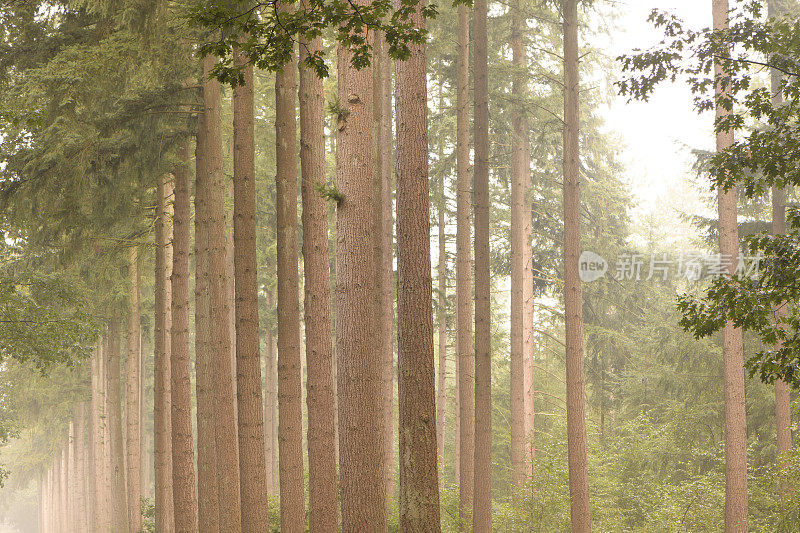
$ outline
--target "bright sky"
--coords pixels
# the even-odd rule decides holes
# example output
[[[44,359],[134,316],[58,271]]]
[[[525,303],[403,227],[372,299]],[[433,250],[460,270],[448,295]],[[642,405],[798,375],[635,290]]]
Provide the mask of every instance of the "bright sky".
[[[616,132],[626,147],[621,156],[628,172],[627,179],[631,187],[637,207],[633,212],[634,231],[642,231],[635,226],[650,214],[665,217],[678,223],[677,210],[692,212],[702,209],[697,191],[690,186],[692,157],[690,150],[694,148],[709,149],[714,147],[713,128],[713,116],[709,114],[700,116],[693,110],[691,94],[685,84],[679,82],[661,86],[649,101],[628,103],[625,98],[617,97],[604,112],[609,130]],[[682,18],[688,26],[696,29],[711,26],[711,3],[707,1],[689,0],[608,0],[620,16],[608,42],[596,43],[613,58],[637,48],[646,48],[659,42],[662,37],[646,20],[653,8],[670,10]],[[686,245],[680,238],[675,238],[675,245]]]

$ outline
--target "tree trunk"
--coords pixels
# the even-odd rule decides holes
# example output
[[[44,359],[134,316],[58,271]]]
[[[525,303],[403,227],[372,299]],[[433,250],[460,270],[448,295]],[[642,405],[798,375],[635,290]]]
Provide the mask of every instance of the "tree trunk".
[[[76,407],[74,415],[74,438],[73,449],[75,453],[74,465],[75,485],[75,506],[76,528],[78,532],[88,532],[86,486],[87,477],[85,468],[86,418],[86,403],[79,403]]]
[[[393,324],[393,256],[392,155],[393,136],[392,125],[392,77],[391,70],[392,62],[388,55],[388,47],[384,37],[381,41],[380,57],[381,83],[381,141],[380,145],[381,159],[381,195],[382,237],[379,281],[381,294],[380,323],[380,333],[382,340],[382,363],[384,466],[384,475],[387,501],[391,502],[393,497],[394,477],[393,467],[394,421],[393,401],[394,393],[394,347]]]
[[[209,251],[208,237],[209,223],[207,152],[207,142],[206,113],[198,115],[198,127],[196,153],[195,216],[195,350],[197,421],[197,487],[199,524],[206,530],[213,533],[219,531],[219,501],[217,471],[217,460],[214,421],[214,402],[212,353],[210,332]]]
[[[579,277],[580,235],[579,131],[580,125],[580,113],[577,0],[564,0],[564,92],[564,177],[563,191],[564,213],[564,280],[566,359],[567,427],[568,435],[568,463],[571,505],[572,532],[589,532],[591,528],[586,440],[584,388],[585,390],[582,303],[581,281]]]
[[[434,363],[428,172],[428,128],[427,117],[426,48],[424,44],[411,44],[411,56],[407,61],[396,62],[396,116],[398,176],[397,180],[398,314],[398,356],[400,491],[400,531],[440,531],[439,497],[437,465],[435,368]],[[418,28],[424,28],[421,2],[416,6],[411,22]],[[401,8],[399,0],[394,7]]]
[[[745,409],[745,387],[742,331],[728,321],[723,329],[722,340],[724,371],[726,476],[725,528],[727,532],[747,531],[747,443]],[[732,275],[737,267],[739,248],[737,217],[737,188],[726,191],[718,189],[719,241],[721,257],[725,258],[727,272]],[[716,120],[721,120],[730,113],[720,101],[727,98],[729,90],[724,80],[728,75],[722,61],[715,61],[714,68],[717,95]],[[723,30],[728,29],[728,0],[712,0],[714,29]],[[734,131],[717,132],[716,145],[717,151],[725,150],[734,143]]]
[[[792,449],[791,422],[791,407],[789,386],[784,380],[777,380],[774,385],[775,397],[776,425],[776,442],[781,470],[785,472],[788,465],[785,455]],[[786,234],[786,194],[784,189],[778,188],[772,188],[772,235]],[[773,68],[771,73],[772,104],[777,107],[783,103],[783,97],[780,86],[781,82],[781,72]],[[778,8],[776,0],[770,0],[768,4],[768,16],[773,17],[783,13]],[[775,315],[778,320],[785,319],[787,315],[787,308],[784,304],[774,308]],[[779,487],[783,496],[787,496],[788,488],[783,481]]]
[[[181,147],[180,160],[174,171],[175,186],[174,191],[173,248],[172,267],[170,281],[172,295],[171,302],[170,354],[171,422],[172,483],[174,507],[174,529],[178,532],[193,532],[198,530],[197,514],[198,510],[195,482],[191,395],[191,380],[189,286],[190,231],[191,217],[188,163],[189,156],[187,143]]]
[[[263,410],[261,387],[261,376],[256,249],[256,217],[253,72],[253,65],[245,65],[243,57],[237,53],[235,62],[244,67],[244,85],[236,86],[233,91],[234,135],[234,211],[233,218],[234,228],[235,316],[239,457],[241,477],[242,532],[253,533],[268,529],[268,518]]]
[[[268,326],[265,335],[265,414],[265,452],[267,472],[268,492],[270,496],[277,496],[278,473],[276,455],[277,442],[276,438],[277,430],[276,412],[276,375],[275,342],[272,327]],[[272,307],[273,298],[268,288],[266,296],[268,309]]]
[[[474,401],[474,352],[472,331],[473,303],[471,264],[471,227],[472,187],[470,169],[469,65],[469,7],[460,4],[458,8],[457,113],[457,199],[456,301],[456,347],[458,362],[458,381],[459,459],[457,464],[459,483],[459,522],[461,531],[470,530],[474,488],[474,440],[475,424]]]
[[[61,510],[59,523],[62,530],[66,533],[71,532],[69,496],[70,495],[69,478],[68,449],[68,442],[61,447],[60,482]]]
[[[314,533],[337,531],[338,523],[336,469],[334,451],[334,402],[332,364],[327,206],[317,189],[325,184],[324,117],[324,101],[322,81],[314,71],[305,66],[305,58],[321,49],[321,37],[309,42],[300,39],[300,83],[299,92],[301,140],[300,149],[302,176],[302,208],[304,279],[305,297],[304,301],[306,345],[309,479],[310,531]]]
[[[525,21],[521,4],[518,0],[514,5],[511,40],[514,68],[512,91],[514,105],[512,111],[513,138],[511,176],[511,332],[510,356],[511,384],[511,448],[512,482],[515,487],[522,487],[530,473],[526,465],[530,460],[530,435],[527,429],[528,419],[526,406],[530,403],[526,381],[527,361],[531,345],[526,338],[531,331],[528,299],[532,292],[527,285],[533,281],[529,274],[530,269],[531,209],[528,198],[530,183],[530,152],[528,138],[528,123],[524,107],[524,100],[527,96],[527,60],[524,42]]]
[[[171,304],[171,286],[169,281],[172,267],[172,203],[173,185],[168,176],[163,175],[158,179],[155,230],[156,247],[155,251],[154,298],[154,440],[155,498],[155,526],[157,531],[169,532],[174,531],[172,477],[170,358],[170,342],[171,316],[168,309]]]
[[[107,370],[107,395],[108,409],[106,413],[106,422],[109,427],[109,460],[111,479],[111,503],[113,532],[128,532],[128,502],[126,488],[125,466],[123,443],[121,393],[120,372],[120,340],[119,319],[115,316],[110,322],[109,328],[106,366]]]
[[[475,216],[475,399],[474,474],[473,531],[482,533],[491,531],[491,333],[491,304],[489,210],[489,168],[488,163],[489,151],[487,19],[487,0],[475,0],[474,5],[474,122],[475,154],[473,199]]]
[[[130,532],[139,532],[142,528],[141,503],[141,418],[141,362],[140,339],[140,307],[138,253],[137,246],[132,246],[129,253],[129,310],[126,340],[125,391],[126,453],[127,476],[128,520]]]
[[[437,280],[437,314],[438,360],[438,383],[436,407],[436,434],[438,450],[438,458],[441,475],[444,463],[444,444],[447,385],[446,373],[447,369],[447,333],[446,250],[445,217],[446,204],[444,168],[441,168],[439,179],[439,194],[437,201],[438,249]],[[443,107],[442,88],[440,83],[440,111]],[[443,157],[440,152],[440,165]]]
[[[67,477],[68,499],[68,528],[71,532],[76,530],[78,521],[77,516],[77,496],[78,492],[77,481],[76,444],[77,439],[76,434],[74,418],[69,421],[68,437],[65,451],[67,458]]]
[[[275,83],[276,103],[276,154],[277,172],[276,176],[277,228],[278,368],[278,460],[280,484],[281,528],[283,532],[305,531],[305,516],[302,427],[301,357],[299,300],[297,202],[296,139],[296,113],[295,100],[297,92],[295,73],[297,67],[294,57],[276,75]],[[280,8],[284,13],[292,8],[282,1]]]
[[[216,62],[215,58],[208,56],[203,59],[204,81],[203,85],[206,144],[205,158],[207,195],[208,245],[209,343],[213,381],[214,434],[216,447],[219,524],[220,531],[241,532],[240,480],[236,418],[236,402],[231,365],[230,312],[226,262],[225,183],[222,162],[220,83],[209,75]]]
[[[351,68],[352,51],[340,45],[338,53],[339,99],[343,108],[338,117],[337,132],[337,184],[339,195],[337,217],[336,276],[336,342],[339,448],[342,525],[343,533],[387,531],[387,517],[384,478],[384,458],[382,427],[382,354],[377,348],[377,310],[375,306],[375,284],[374,245],[370,235],[374,224],[373,172],[374,168],[373,121],[373,67],[369,65],[359,70]],[[358,0],[357,5],[368,5],[368,0]]]
[[[101,369],[102,349],[102,341],[99,341],[96,347],[91,360],[91,384],[89,462],[90,467],[89,486],[89,513],[93,518],[91,522],[91,531],[101,531],[106,523],[107,510],[104,505],[104,499],[102,495],[109,489],[104,483],[104,461],[102,427],[104,423],[102,417],[103,393]]]

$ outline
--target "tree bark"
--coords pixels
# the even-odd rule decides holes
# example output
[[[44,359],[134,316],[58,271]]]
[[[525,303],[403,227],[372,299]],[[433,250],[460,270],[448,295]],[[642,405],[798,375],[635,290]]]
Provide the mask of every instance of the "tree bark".
[[[380,54],[381,86],[381,141],[380,145],[381,193],[382,238],[379,281],[381,294],[380,323],[380,334],[382,338],[382,362],[384,466],[384,476],[387,502],[393,499],[394,478],[393,465],[394,437],[394,414],[393,407],[394,385],[393,286],[393,256],[392,155],[393,136],[392,125],[392,77],[391,70],[392,62],[388,55],[388,46],[383,38],[381,42]]]
[[[126,340],[125,389],[126,455],[127,475],[128,521],[130,531],[135,532],[142,530],[141,499],[141,418],[141,362],[140,339],[140,307],[138,253],[137,246],[132,246],[129,252],[129,268],[128,272],[129,284],[129,309]]]
[[[103,423],[103,392],[101,368],[102,350],[102,341],[99,341],[96,347],[91,360],[91,387],[90,410],[90,433],[89,452],[90,464],[89,491],[89,512],[93,519],[90,523],[92,531],[102,531],[107,519],[107,509],[105,508],[103,495],[108,489],[104,482],[104,463],[102,427]]]
[[[87,512],[87,499],[86,484],[87,478],[85,466],[86,420],[86,404],[82,402],[76,406],[74,416],[74,440],[73,447],[75,454],[74,464],[75,486],[75,523],[77,531],[82,532],[88,531]]]
[[[324,101],[322,79],[304,64],[308,54],[321,50],[321,37],[310,42],[300,39],[300,79],[299,94],[301,139],[300,150],[302,177],[302,208],[304,279],[304,302],[306,343],[309,481],[310,529],[311,533],[323,533],[338,530],[337,488],[334,449],[334,403],[332,363],[327,207],[317,188],[325,185],[324,116]]]
[[[428,172],[428,130],[427,115],[426,48],[424,43],[410,45],[411,55],[408,60],[396,63],[396,116],[398,176],[397,180],[398,314],[398,361],[400,489],[400,531],[440,531],[439,497],[437,465],[435,368],[434,363]],[[418,28],[424,28],[421,1],[415,8],[411,22]],[[395,7],[400,8],[400,0],[396,0]]]
[[[107,358],[106,362],[107,374],[107,395],[108,409],[106,413],[106,422],[109,427],[109,454],[111,481],[111,493],[112,525],[115,532],[129,532],[128,501],[126,490],[126,476],[123,443],[121,393],[120,372],[120,339],[119,320],[115,315],[109,323]]]
[[[297,202],[296,135],[296,109],[295,105],[297,90],[295,74],[297,66],[294,57],[276,75],[275,87],[276,99],[276,155],[277,249],[278,347],[278,459],[280,483],[281,528],[283,532],[305,531],[305,511],[302,428],[302,380],[299,300]],[[292,7],[282,2],[278,8],[287,13]]]
[[[458,379],[459,460],[457,465],[459,482],[459,522],[461,531],[468,531],[471,525],[474,479],[474,438],[475,424],[474,401],[474,382],[473,309],[471,244],[471,226],[472,188],[470,168],[469,66],[469,7],[460,4],[458,8],[457,69],[457,187],[456,300],[457,339]]]
[[[527,60],[524,42],[525,25],[521,2],[517,1],[512,9],[512,28],[511,41],[514,69],[512,88],[513,101],[512,116],[513,135],[511,177],[511,339],[510,347],[511,449],[512,483],[517,487],[522,487],[530,473],[526,466],[530,460],[530,436],[527,429],[528,419],[526,405],[530,403],[526,383],[526,370],[529,353],[526,349],[531,347],[526,338],[531,331],[528,298],[532,292],[527,286],[532,280],[528,272],[530,268],[531,209],[528,197],[530,182],[530,152],[528,138],[528,124],[523,101],[527,95]]]
[[[265,451],[267,474],[268,492],[270,496],[276,496],[278,492],[278,473],[276,453],[277,445],[277,431],[276,408],[277,400],[276,389],[277,385],[275,347],[275,341],[272,327],[268,325],[265,335],[265,414]],[[268,288],[266,297],[268,309],[272,307],[273,297]]]
[[[219,503],[214,416],[213,366],[210,331],[209,252],[208,236],[209,224],[207,153],[207,142],[206,113],[201,113],[198,117],[198,126],[196,152],[195,219],[195,352],[197,419],[197,487],[199,524],[206,530],[213,533],[219,531]]]
[[[564,280],[566,359],[567,427],[568,435],[568,463],[571,505],[572,532],[591,532],[591,518],[589,497],[585,418],[585,390],[582,303],[582,292],[579,274],[580,238],[580,203],[579,148],[580,113],[577,0],[564,0],[564,107],[564,183],[563,187],[564,217]]]
[[[172,205],[173,185],[169,176],[163,175],[158,179],[155,230],[156,247],[155,252],[154,295],[154,445],[155,493],[155,526],[157,531],[170,532],[174,530],[172,476],[171,423],[170,342],[171,316],[168,309],[171,304],[171,286],[169,281],[172,267]]]
[[[234,214],[234,254],[237,392],[239,443],[239,463],[241,474],[242,531],[249,533],[264,531],[268,525],[264,424],[261,385],[261,372],[258,301],[256,245],[256,214],[253,67],[245,64],[244,58],[237,52],[236,63],[243,66],[244,84],[233,89],[234,132]]]
[[[222,164],[220,83],[209,75],[216,62],[215,58],[208,56],[203,59],[204,80],[203,84],[206,143],[205,157],[207,197],[208,245],[209,338],[213,383],[214,435],[216,448],[219,521],[220,532],[237,532],[241,530],[240,480],[237,431],[236,424],[236,402],[231,365],[230,313],[228,283],[226,271],[226,232],[224,200],[226,187]]]
[[[747,531],[747,441],[746,428],[744,363],[742,331],[728,321],[723,329],[722,339],[724,371],[726,476],[725,528],[727,532]],[[727,273],[733,274],[738,266],[739,242],[737,218],[737,188],[726,191],[718,189],[719,242],[721,255],[725,260]],[[716,121],[721,120],[730,113],[720,101],[728,98],[727,71],[723,62],[718,60],[714,64],[716,99]],[[728,28],[728,0],[712,0],[714,30],[724,30]],[[725,150],[734,143],[734,131],[722,131],[717,133],[716,144],[717,151]]]
[[[474,473],[473,531],[483,533],[491,532],[491,328],[489,201],[489,137],[488,99],[487,0],[475,0],[474,5],[474,126],[475,146],[474,189],[473,196],[475,220],[475,399]]]
[[[440,465],[444,466],[444,445],[447,387],[447,307],[446,302],[447,296],[446,285],[446,249],[445,218],[446,204],[444,168],[441,168],[439,179],[439,194],[437,201],[438,249],[437,280],[437,313],[438,367],[438,380],[436,410],[436,434],[438,450],[438,460]],[[442,87],[440,83],[440,109],[443,109]],[[440,163],[443,158],[440,142]]]
[[[71,532],[70,521],[70,507],[69,500],[70,490],[69,483],[68,442],[61,447],[60,482],[61,509],[60,526],[65,533]]]
[[[76,441],[77,441],[74,417],[69,421],[68,436],[65,452],[67,457],[67,478],[68,500],[68,511],[67,515],[68,521],[68,529],[72,531],[76,530],[78,522],[77,509],[78,481],[76,455]]]
[[[374,293],[375,278],[374,247],[371,232],[374,225],[373,171],[374,167],[373,123],[373,67],[369,65],[359,70],[351,68],[352,51],[340,46],[338,51],[339,99],[343,108],[338,117],[337,132],[337,185],[340,196],[337,213],[336,279],[336,341],[340,482],[343,533],[384,532],[387,528],[382,429],[382,354],[377,348],[377,312]],[[368,0],[359,0],[356,5],[368,5]]]
[[[171,422],[172,483],[174,507],[174,529],[178,532],[193,532],[198,530],[197,514],[198,508],[195,482],[191,395],[190,321],[189,316],[189,268],[191,215],[188,165],[189,154],[188,142],[181,147],[180,160],[174,171],[175,186],[174,192],[173,243],[172,267],[170,281],[172,295],[171,302],[170,354]]]

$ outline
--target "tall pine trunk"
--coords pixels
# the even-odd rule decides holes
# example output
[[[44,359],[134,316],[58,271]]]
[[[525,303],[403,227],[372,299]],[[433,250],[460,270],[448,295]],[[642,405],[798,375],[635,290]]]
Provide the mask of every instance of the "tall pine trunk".
[[[723,362],[724,366],[726,485],[725,518],[725,532],[747,531],[747,436],[746,431],[744,363],[742,331],[727,321],[722,333]],[[738,266],[739,242],[737,218],[737,188],[733,187],[727,191],[719,189],[718,194],[719,237],[720,253],[728,273],[733,274]],[[730,114],[724,102],[729,98],[728,74],[723,60],[716,60],[714,66],[716,98],[716,122],[720,121]],[[714,30],[726,30],[728,26],[728,0],[712,0]],[[734,143],[734,131],[726,130],[717,133],[716,144],[717,152],[728,148]]]
[[[428,172],[428,130],[427,115],[426,48],[424,43],[410,45],[411,55],[407,60],[396,62],[396,87],[397,175],[397,216],[398,280],[397,284],[399,427],[400,487],[400,530],[440,532],[439,496],[437,467],[435,367],[434,363]],[[424,28],[421,2],[415,8],[412,21],[417,28]],[[398,0],[394,7],[401,8]]]
[[[74,416],[74,443],[73,448],[75,452],[74,469],[76,480],[75,506],[76,526],[77,531],[82,532],[88,531],[87,510],[87,477],[85,456],[86,452],[86,404],[82,402],[76,406]]]
[[[475,429],[474,392],[473,299],[472,287],[471,230],[472,184],[470,169],[469,65],[469,7],[460,4],[458,8],[457,67],[457,169],[456,199],[457,203],[456,270],[456,345],[457,359],[459,441],[458,445],[459,511],[459,522],[462,532],[470,529],[472,512],[474,477],[474,433]]]
[[[177,532],[195,532],[198,526],[197,517],[198,509],[195,482],[193,433],[192,429],[189,287],[190,226],[191,218],[188,159],[188,142],[181,147],[180,160],[174,171],[173,257],[170,282],[172,295],[171,302],[170,354],[171,364],[171,425],[172,480],[174,508],[174,527]]]
[[[276,75],[275,82],[276,108],[276,161],[277,165],[276,182],[277,226],[278,354],[278,459],[280,483],[281,529],[285,532],[305,532],[305,504],[302,447],[302,382],[299,299],[297,201],[296,134],[296,100],[297,90],[295,72],[297,67],[294,56]],[[287,13],[292,7],[282,2],[279,9]]]
[[[351,67],[352,51],[340,45],[338,53],[339,99],[342,107],[337,116],[337,185],[338,191],[336,265],[336,342],[340,484],[342,516],[342,530],[346,533],[387,531],[387,516],[384,478],[384,462],[381,384],[382,353],[377,348],[378,320],[375,305],[375,273],[374,246],[371,233],[374,225],[373,171],[374,167],[373,108],[373,67],[369,65],[357,70]],[[358,0],[357,5],[369,5],[368,0]]]
[[[580,199],[579,154],[580,109],[577,0],[565,0],[563,10],[564,24],[564,123],[563,156],[564,261],[564,290],[565,312],[567,420],[568,444],[568,463],[571,506],[571,531],[583,533],[591,531],[591,522],[588,481],[585,416],[585,390],[582,302],[581,280],[579,276],[580,236]]]
[[[327,208],[325,200],[318,192],[318,188],[325,185],[324,116],[324,101],[322,80],[304,63],[309,55],[321,50],[321,37],[310,42],[300,39],[300,78],[299,93],[301,141],[300,150],[302,177],[302,207],[304,278],[304,313],[306,340],[308,432],[310,528],[311,533],[322,533],[338,530],[336,468],[334,450],[334,402],[332,360]]]
[[[216,447],[219,521],[220,532],[237,532],[241,530],[240,482],[236,414],[237,409],[231,365],[230,314],[230,299],[226,267],[225,183],[222,162],[220,83],[211,77],[211,71],[217,60],[209,55],[203,61],[204,81],[203,85],[206,144],[205,159],[207,196],[208,244],[209,340],[213,381],[214,433]]]
[[[106,422],[109,434],[109,446],[110,484],[112,519],[112,525],[114,532],[128,532],[128,500],[127,498],[122,423],[122,413],[120,371],[121,363],[119,318],[115,316],[110,320],[108,335],[108,347],[106,351],[107,387],[107,401]]]
[[[388,502],[392,501],[394,484],[393,460],[394,442],[394,412],[393,408],[394,388],[394,344],[393,327],[394,323],[393,302],[393,239],[392,190],[393,186],[392,171],[393,167],[392,156],[393,135],[392,124],[392,62],[388,54],[388,46],[382,37],[379,52],[382,90],[381,101],[380,161],[381,173],[381,252],[379,280],[381,296],[379,313],[382,354],[382,395],[384,462],[384,473],[386,496]]]
[[[128,273],[129,283],[129,309],[126,340],[125,407],[126,435],[126,448],[128,515],[129,528],[133,533],[142,529],[141,498],[141,394],[140,303],[138,255],[137,246],[133,246],[129,253],[129,269]]]
[[[487,19],[487,0],[475,0],[474,5],[474,143],[474,185],[473,198],[475,217],[475,233],[474,237],[475,259],[475,401],[473,531],[481,533],[491,532],[491,321],[490,241],[489,224],[489,147]]]
[[[158,179],[155,230],[154,317],[154,416],[155,526],[158,531],[170,532],[174,530],[172,477],[171,422],[170,343],[171,317],[169,310],[171,303],[171,286],[169,281],[172,267],[172,204],[170,200],[173,194],[173,184],[169,176],[163,175]]]
[[[446,213],[445,172],[442,162],[443,158],[442,142],[440,143],[439,152],[439,161],[441,166],[439,178],[439,192],[437,202],[438,247],[436,316],[437,320],[438,370],[438,381],[436,407],[436,433],[438,452],[438,460],[440,467],[444,464],[444,444],[447,389],[447,333],[446,248],[445,221]],[[442,87],[440,83],[439,88],[440,111],[443,109]]]
[[[233,89],[234,134],[234,210],[233,217],[234,229],[235,317],[239,459],[241,479],[242,532],[254,533],[268,528],[268,519],[264,430],[261,379],[256,246],[256,216],[253,66],[244,64],[244,58],[237,54],[237,64],[243,66],[244,84]]]
[[[108,489],[104,482],[104,473],[105,465],[104,461],[102,427],[104,423],[103,416],[103,392],[101,367],[102,351],[102,341],[99,341],[91,358],[91,383],[90,414],[90,432],[89,455],[90,467],[89,490],[89,504],[90,516],[94,517],[90,523],[92,531],[102,531],[107,522],[107,510],[104,504],[105,500],[103,496]]]
[[[528,340],[532,332],[528,298],[532,296],[530,269],[531,209],[529,200],[530,174],[530,153],[528,137],[528,125],[524,102],[527,95],[527,60],[524,41],[525,19],[522,12],[523,7],[518,0],[513,7],[511,44],[513,57],[514,71],[512,90],[514,105],[512,111],[513,142],[512,149],[511,184],[511,343],[510,357],[511,375],[511,447],[512,481],[516,487],[522,487],[530,472],[527,467],[530,458],[530,439],[527,407],[530,403],[530,372],[529,361],[531,344]]]
[[[217,462],[214,422],[214,403],[212,353],[209,326],[210,301],[209,286],[209,248],[208,241],[209,215],[206,158],[207,148],[206,113],[201,113],[198,117],[196,156],[195,215],[195,352],[197,419],[197,487],[199,523],[210,532],[219,531],[219,522]]]

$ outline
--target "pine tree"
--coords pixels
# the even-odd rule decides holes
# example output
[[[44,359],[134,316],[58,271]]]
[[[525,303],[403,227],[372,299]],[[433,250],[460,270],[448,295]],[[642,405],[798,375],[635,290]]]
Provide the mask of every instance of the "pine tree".
[[[105,367],[107,371],[107,399],[106,422],[108,426],[109,438],[109,470],[111,475],[110,486],[113,531],[128,532],[128,502],[126,490],[126,480],[124,462],[121,392],[120,371],[120,340],[119,319],[115,316],[109,321],[108,334],[108,347],[104,352],[106,356]]]
[[[387,524],[384,473],[384,451],[382,447],[383,411],[381,377],[382,355],[377,349],[377,310],[375,306],[374,284],[375,280],[374,245],[370,236],[374,223],[373,174],[374,166],[373,111],[373,68],[369,64],[358,70],[352,68],[353,51],[343,46],[338,47],[338,98],[340,107],[337,111],[337,199],[336,294],[336,340],[340,486],[343,532],[350,533],[363,530],[366,524],[374,531],[386,531]],[[359,0],[356,5],[370,5],[364,0]]]
[[[304,316],[306,343],[307,387],[309,487],[309,530],[314,533],[338,530],[337,486],[334,447],[334,404],[331,333],[327,206],[319,191],[325,184],[324,117],[324,100],[322,79],[306,65],[307,56],[321,50],[321,37],[308,42],[301,38],[299,81],[301,183],[304,274]]]
[[[456,300],[457,327],[456,335],[458,393],[459,453],[458,469],[459,487],[459,523],[462,531],[468,530],[471,523],[474,480],[474,436],[475,428],[474,399],[474,350],[472,332],[473,309],[471,265],[471,199],[472,187],[470,169],[469,67],[469,8],[461,4],[458,8],[457,77],[457,148],[457,187]]]
[[[140,322],[140,306],[138,254],[137,246],[130,247],[128,272],[129,290],[129,308],[126,341],[125,388],[126,460],[126,472],[128,507],[128,522],[130,531],[140,531],[142,526],[141,509],[141,438],[141,379]]]
[[[174,182],[173,251],[170,283],[172,295],[171,302],[170,356],[171,360],[171,433],[172,477],[175,531],[196,531],[198,510],[194,465],[194,447],[192,430],[189,290],[190,221],[191,217],[188,162],[189,151],[188,142],[184,141],[179,153],[180,160],[174,169]]]
[[[586,439],[584,390],[585,386],[584,365],[582,299],[581,281],[579,276],[580,236],[580,188],[579,165],[580,101],[577,0],[565,0],[563,6],[564,52],[564,110],[563,187],[564,231],[564,290],[565,314],[568,458],[571,507],[571,527],[573,532],[588,533],[591,529]]]
[[[154,417],[155,520],[156,528],[160,531],[174,531],[172,476],[170,358],[170,342],[171,316],[169,310],[171,303],[171,286],[169,281],[172,267],[172,205],[173,187],[172,180],[162,174],[158,179],[156,195],[155,245],[154,300],[155,313],[154,322]]]
[[[234,206],[233,221],[235,296],[235,327],[239,453],[241,480],[242,531],[252,533],[264,530],[268,525],[268,519],[264,430],[261,379],[256,247],[256,210],[253,67],[243,65],[244,84],[235,87],[233,91],[234,137]],[[241,56],[236,56],[241,65]]]
[[[748,509],[747,498],[747,441],[745,411],[744,361],[742,331],[729,321],[723,329],[722,340],[724,369],[726,482],[725,527],[727,532],[748,531],[747,520]],[[739,243],[737,217],[737,191],[735,187],[726,191],[720,188],[718,192],[719,238],[720,253],[725,260],[727,272],[732,275],[736,270],[739,253]],[[726,80],[728,75],[721,59],[714,62],[716,96],[716,122],[723,120],[730,112],[723,101],[729,97],[730,88]],[[728,0],[712,0],[714,29],[725,31],[728,27]],[[717,152],[727,149],[734,143],[734,131],[718,131],[716,141]]]

